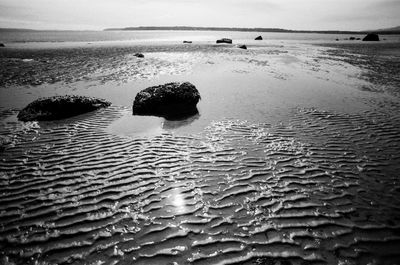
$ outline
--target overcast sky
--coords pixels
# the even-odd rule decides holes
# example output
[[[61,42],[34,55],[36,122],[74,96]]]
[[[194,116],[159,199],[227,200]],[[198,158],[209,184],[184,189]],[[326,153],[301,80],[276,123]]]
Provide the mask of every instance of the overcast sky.
[[[294,29],[327,30],[364,30],[400,26],[400,0],[0,0],[0,27],[8,27],[42,29],[101,29],[111,27],[146,26],[204,26],[227,27],[264,27]]]

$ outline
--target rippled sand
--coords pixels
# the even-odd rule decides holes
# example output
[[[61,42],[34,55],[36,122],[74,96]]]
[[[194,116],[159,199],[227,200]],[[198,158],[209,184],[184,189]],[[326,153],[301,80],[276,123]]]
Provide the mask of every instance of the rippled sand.
[[[400,264],[400,108],[398,75],[393,75],[399,68],[399,54],[389,46],[301,45],[291,43],[251,44],[247,51],[226,46],[194,45],[78,47],[57,49],[19,49],[3,51],[1,59],[8,67],[1,76],[0,224],[0,256],[2,264],[298,264]],[[189,80],[197,86],[202,96],[199,106],[200,114],[185,121],[168,121],[158,118],[132,116],[130,107],[136,92],[148,86],[178,80]],[[99,96],[113,101],[111,108],[56,122],[18,122],[15,117],[19,109],[36,97],[65,93]],[[145,52],[144,60],[133,57],[134,52]]]

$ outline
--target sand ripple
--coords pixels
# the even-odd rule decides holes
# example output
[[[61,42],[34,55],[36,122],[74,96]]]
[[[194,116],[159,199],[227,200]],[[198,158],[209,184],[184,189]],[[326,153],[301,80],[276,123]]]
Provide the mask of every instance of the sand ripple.
[[[226,120],[215,122],[201,134],[184,136],[166,132],[151,138],[124,137],[107,133],[105,129],[110,122],[120,117],[126,111],[117,107],[111,108],[59,122],[24,124],[11,121],[5,124],[2,135],[14,135],[11,142],[0,154],[0,255],[4,264],[271,264],[394,264],[400,261],[400,201],[400,186],[398,180],[400,160],[400,120],[383,114],[350,115],[327,112],[314,109],[294,109],[292,122],[280,125],[252,124],[244,121]],[[11,117],[16,113],[9,111],[2,117]]]
[[[320,57],[327,61],[335,61],[343,63],[344,62],[359,68],[362,70],[356,77],[367,82],[367,84],[359,85],[358,88],[365,91],[378,92],[385,92],[398,97],[400,96],[400,78],[398,74],[400,70],[400,54],[399,45],[396,43],[381,43],[377,44],[365,43],[357,43],[353,44],[334,44],[324,45],[335,49],[330,49],[323,53],[327,56]]]

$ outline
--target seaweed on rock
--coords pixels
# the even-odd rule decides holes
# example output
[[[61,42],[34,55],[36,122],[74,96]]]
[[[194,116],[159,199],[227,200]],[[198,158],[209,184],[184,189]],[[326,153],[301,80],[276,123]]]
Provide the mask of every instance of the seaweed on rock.
[[[80,96],[72,95],[67,95],[63,96],[57,96],[45,98],[40,98],[27,105],[24,109],[20,111],[18,115],[18,119],[22,121],[36,121],[55,120],[62,119],[74,116],[110,106],[111,103],[102,99],[91,97]]]

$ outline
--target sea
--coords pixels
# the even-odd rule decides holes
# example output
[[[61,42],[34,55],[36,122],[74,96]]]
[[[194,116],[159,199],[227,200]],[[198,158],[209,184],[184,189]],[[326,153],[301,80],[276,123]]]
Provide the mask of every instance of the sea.
[[[400,39],[400,35],[380,35],[380,42],[362,42],[363,35],[204,31],[1,31],[0,40],[5,46],[0,51],[0,264],[243,264],[247,265],[364,264],[400,264]],[[137,93],[147,87],[182,81],[194,83],[201,96],[197,114],[180,120],[169,120],[161,117],[132,115],[132,104]],[[77,95],[103,98],[113,103],[110,107],[63,120],[23,122],[17,119],[18,112],[35,99],[57,95]],[[231,38],[234,44],[215,44],[219,38]],[[135,57],[135,53],[142,53],[144,58]]]
[[[110,42],[115,41],[146,42],[161,42],[190,40],[198,42],[202,41],[205,42],[209,41],[213,42],[222,36],[237,40],[254,40],[255,37],[262,36],[264,40],[303,42],[330,42],[337,39],[344,40],[349,40],[350,37],[361,38],[365,37],[365,33],[359,34],[331,34],[309,33],[290,33],[268,32],[251,32],[229,31],[197,31],[181,30],[177,31],[171,30],[137,30],[129,31],[125,30],[105,31],[53,31],[49,30],[45,31],[26,31],[20,30],[14,31],[0,31],[0,40],[4,43],[20,43],[43,42]],[[385,41],[400,42],[400,35],[384,35]]]

